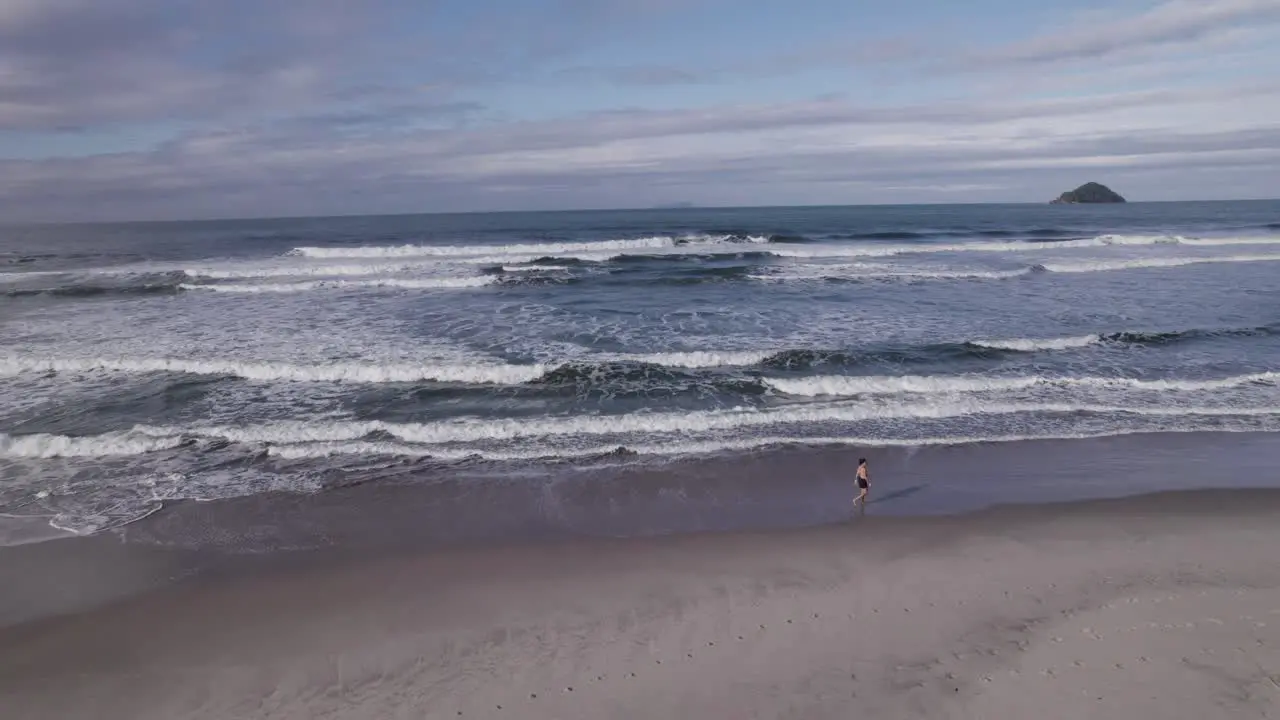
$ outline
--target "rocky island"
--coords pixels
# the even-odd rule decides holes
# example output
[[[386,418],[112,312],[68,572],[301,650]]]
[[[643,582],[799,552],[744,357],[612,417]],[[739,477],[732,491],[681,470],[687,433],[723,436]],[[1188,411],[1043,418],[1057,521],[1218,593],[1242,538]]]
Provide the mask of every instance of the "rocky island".
[[[1065,192],[1050,204],[1083,204],[1106,203],[1126,203],[1125,198],[1103,185],[1093,182],[1089,182],[1072,191]]]

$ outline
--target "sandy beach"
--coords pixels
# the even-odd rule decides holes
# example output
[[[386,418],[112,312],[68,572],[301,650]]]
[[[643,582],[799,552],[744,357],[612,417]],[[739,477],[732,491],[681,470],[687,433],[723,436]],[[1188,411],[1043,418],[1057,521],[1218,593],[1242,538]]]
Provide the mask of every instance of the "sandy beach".
[[[143,549],[101,537],[7,548],[0,561],[11,572],[20,560],[52,568],[74,555],[99,568],[132,568],[132,585],[85,611],[18,622],[0,630],[0,691],[6,718],[632,718],[1043,717],[1262,718],[1280,715],[1280,531],[1280,492],[1265,489],[1165,494],[1071,504],[1010,507],[951,517],[866,517],[819,528],[373,553],[306,553],[279,564],[256,556],[172,582],[197,561],[174,550]]]

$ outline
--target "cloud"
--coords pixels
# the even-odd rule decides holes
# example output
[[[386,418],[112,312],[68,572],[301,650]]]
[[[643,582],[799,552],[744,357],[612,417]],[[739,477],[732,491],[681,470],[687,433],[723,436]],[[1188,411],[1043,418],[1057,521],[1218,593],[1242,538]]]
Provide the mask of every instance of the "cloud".
[[[718,78],[750,79],[783,76],[819,68],[856,68],[863,72],[914,74],[916,83],[978,72],[991,74],[1031,67],[1042,74],[1044,66],[1057,64],[1053,71],[1070,71],[1069,63],[1085,62],[1096,72],[1100,64],[1108,64],[1105,73],[1121,68],[1116,61],[1151,62],[1155,56],[1179,53],[1180,58],[1197,51],[1228,51],[1257,42],[1274,48],[1274,34],[1268,27],[1280,21],[1280,0],[1169,0],[1132,15],[1114,7],[1079,14],[1077,22],[1060,24],[1052,30],[1021,41],[967,49],[959,39],[943,33],[930,37],[889,34],[853,42],[843,36],[835,41],[820,41],[792,51],[754,53],[752,57],[722,63],[712,73]],[[669,76],[679,78],[680,68],[670,68]],[[692,78],[700,78],[705,74],[684,70]],[[628,84],[620,76],[618,84]]]
[[[1082,179],[1131,179],[1147,197],[1274,186],[1280,169],[1280,81],[1262,73],[1275,48],[1233,43],[1280,18],[1280,1],[1167,2],[1130,16],[1100,19],[978,53],[887,34],[877,41],[764,53],[737,38],[726,46],[738,57],[685,69],[666,56],[651,63],[604,52],[613,43],[711,0],[560,0],[507,6],[501,14],[446,0],[407,4],[392,0],[0,0],[0,131],[128,131],[142,123],[169,123],[173,134],[145,151],[0,162],[0,218],[55,220],[651,205],[676,199],[702,203],[867,202],[943,199],[1047,199]],[[855,67],[864,84],[875,67],[915,79],[886,88],[885,99],[843,85],[841,96],[759,89],[735,95],[743,81],[806,70]],[[675,109],[604,107],[554,115],[560,101],[591,109],[599,84],[610,83]],[[1187,73],[1236,52],[1236,76]],[[556,93],[524,119],[517,102],[544,90]],[[964,72],[920,73],[952,64]],[[676,87],[705,84],[707,94]]]
[[[988,126],[1001,122],[1046,120],[1060,124],[1068,119],[1141,110],[1148,114],[1216,103],[1266,101],[1280,95],[1280,80],[1214,88],[1141,91],[1027,101],[983,102],[948,102],[890,107],[859,106],[838,99],[767,105],[728,105],[687,110],[653,111],[635,109],[586,114],[579,117],[540,122],[510,123],[498,129],[486,128],[422,137],[420,142],[443,154],[488,154],[506,152],[544,152],[570,148],[597,147],[619,142],[687,136],[715,136],[759,132],[797,133],[820,128],[886,127],[898,132],[927,133],[929,126],[952,130]]]
[[[674,196],[705,202],[754,194],[772,199],[840,197],[877,201],[939,195],[978,197],[1002,187],[1007,194],[1026,193],[1041,184],[1046,198],[1075,183],[1081,172],[1140,173],[1159,168],[1194,168],[1217,175],[1197,176],[1200,188],[1280,168],[1280,100],[1274,81],[1234,87],[1140,92],[994,104],[979,102],[868,108],[833,100],[757,106],[721,106],[697,110],[594,113],[548,121],[423,128],[413,123],[385,124],[381,115],[323,114],[183,136],[153,151],[80,158],[0,162],[0,212],[12,219],[66,219],[70,207],[82,218],[170,217],[476,209],[647,205]],[[443,115],[477,113],[478,107],[435,107]],[[411,115],[430,111],[430,105],[407,109]]]
[[[1019,63],[1038,64],[1087,59],[1097,60],[1154,46],[1166,46],[1191,43],[1252,23],[1272,23],[1280,20],[1280,3],[1275,0],[1174,0],[1157,5],[1144,13],[1129,17],[1117,17],[1094,13],[1088,21],[1063,30],[974,55],[971,59],[981,64]]]
[[[677,85],[687,85],[707,83],[714,79],[713,73],[693,71],[672,66],[654,65],[633,65],[629,66],[601,67],[580,66],[568,68],[556,73],[556,77],[574,83],[601,81],[624,87],[655,87]]]
[[[295,116],[273,124],[273,132],[295,138],[301,133],[311,133],[328,142],[345,133],[373,132],[380,133],[404,131],[433,125],[458,126],[484,114],[487,109],[480,103],[464,101],[444,102],[423,100],[415,102],[404,101],[379,105],[371,109],[348,109]]]
[[[347,85],[355,59],[369,59],[369,30],[386,21],[377,3],[348,4],[339,0],[274,0],[270,3],[228,0],[219,3],[157,0],[0,0],[0,130],[39,130],[53,126],[103,126],[122,123],[184,120],[215,121],[292,111],[329,102]]]

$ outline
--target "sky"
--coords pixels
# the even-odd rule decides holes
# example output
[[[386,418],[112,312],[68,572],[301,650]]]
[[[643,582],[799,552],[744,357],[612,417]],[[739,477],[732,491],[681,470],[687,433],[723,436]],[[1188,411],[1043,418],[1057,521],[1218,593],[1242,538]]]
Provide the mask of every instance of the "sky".
[[[406,0],[0,0],[0,222],[159,219],[638,207],[683,203],[717,206],[1046,201],[1087,181],[1103,182],[1133,200],[1274,198],[1280,187],[1280,0],[1122,0],[1057,3],[1014,0]]]

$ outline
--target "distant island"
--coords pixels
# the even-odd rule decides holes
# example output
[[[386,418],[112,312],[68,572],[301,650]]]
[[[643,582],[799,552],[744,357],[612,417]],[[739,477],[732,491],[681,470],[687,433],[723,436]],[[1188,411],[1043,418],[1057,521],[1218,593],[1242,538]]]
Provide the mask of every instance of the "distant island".
[[[1085,204],[1108,203],[1126,203],[1125,198],[1103,185],[1093,182],[1089,182],[1072,191],[1065,192],[1050,204]]]

